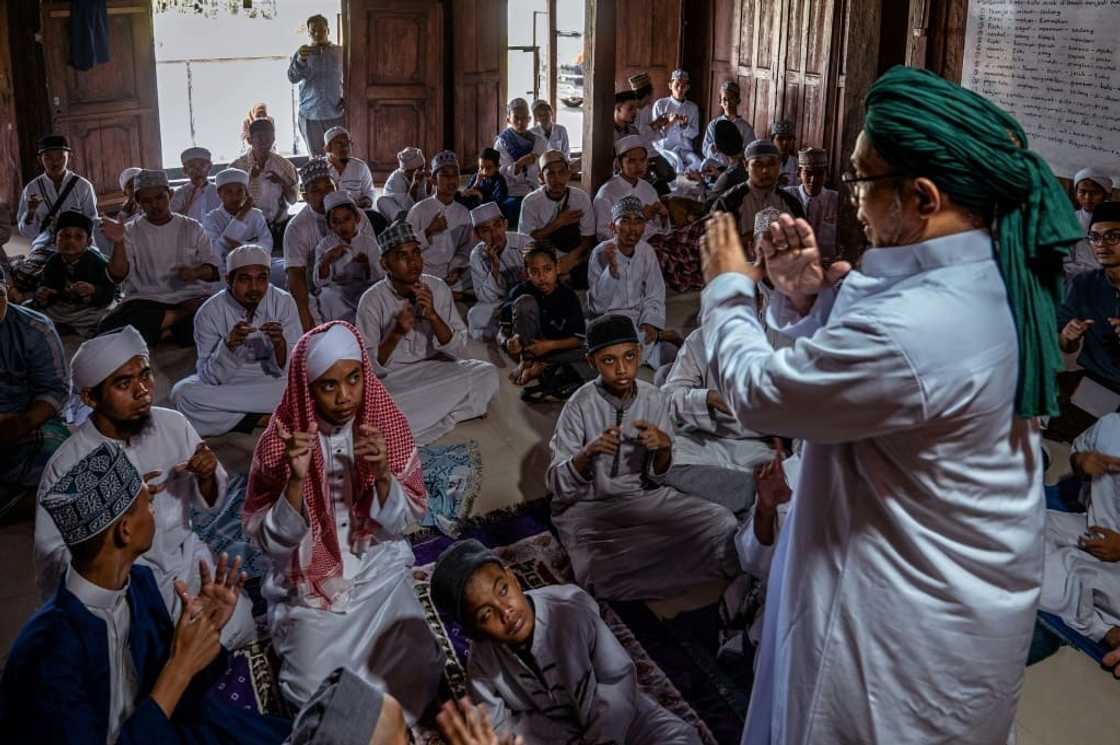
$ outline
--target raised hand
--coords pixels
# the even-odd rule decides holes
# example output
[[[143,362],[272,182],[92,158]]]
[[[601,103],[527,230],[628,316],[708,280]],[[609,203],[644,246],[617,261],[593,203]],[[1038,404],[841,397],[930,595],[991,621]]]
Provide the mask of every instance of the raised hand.
[[[611,426],[606,429],[596,438],[587,444],[583,449],[582,454],[590,460],[599,454],[612,456],[617,453],[621,443],[622,431],[621,427],[617,426]]]
[[[242,560],[240,556],[234,558],[232,564],[228,564],[228,554],[224,552],[219,556],[213,577],[206,560],[199,560],[200,588],[198,597],[203,603],[204,611],[213,625],[219,630],[223,628],[233,614],[247,578],[247,573],[240,571]]]
[[[229,334],[226,341],[227,347],[232,351],[242,345],[249,334],[256,330],[251,324],[243,320],[234,325]]]
[[[618,250],[616,242],[612,241],[605,244],[603,251],[603,259],[607,264],[610,274],[614,279],[618,279],[620,275],[617,256]]]
[[[215,626],[206,610],[206,603],[200,598],[191,596],[185,583],[177,579],[174,583],[174,588],[182,603],[181,611],[172,640],[169,664],[175,662],[190,677],[195,676],[209,665],[217,656],[221,649],[219,635],[219,628]]]
[[[286,455],[293,479],[301,481],[306,477],[312,458],[313,447],[318,447],[317,436],[317,424],[312,421],[309,432],[291,432],[277,419],[277,433],[284,443]]]
[[[422,283],[417,283],[414,287],[414,297],[420,309],[421,316],[430,320],[437,316],[434,306],[434,297],[429,287]],[[451,274],[447,275],[450,279]]]
[[[639,440],[641,444],[645,449],[653,451],[665,450],[671,447],[671,440],[669,436],[655,425],[650,422],[642,420],[637,420],[633,423],[639,434]]]
[[[167,480],[157,483],[152,482],[162,474],[162,471],[154,470],[143,474],[142,479],[148,489],[149,495],[153,497],[167,489]]]
[[[359,426],[354,449],[354,458],[363,460],[371,469],[377,478],[389,476],[389,469],[386,440],[384,434],[373,426],[363,424]]]
[[[402,303],[401,308],[396,316],[394,330],[398,334],[402,336],[409,334],[414,328],[416,319],[411,303],[407,300]]]
[[[125,238],[125,224],[123,220],[115,220],[105,215],[101,215],[99,223],[102,233],[108,240],[114,243],[122,243]]]
[[[767,274],[774,286],[798,305],[818,294],[823,287],[835,283],[850,270],[850,265],[845,262],[836,262],[829,267],[827,273],[822,265],[816,237],[807,221],[784,214],[762,236],[760,247]]]
[[[730,213],[713,213],[707,222],[705,233],[700,242],[702,266],[706,284],[724,273],[739,273],[757,280],[762,279],[762,272],[747,262],[743,249],[741,238]]]
[[[439,213],[433,218],[425,232],[426,232],[429,238],[446,230],[448,226],[446,218],[443,213]]]
[[[758,496],[756,509],[760,514],[770,515],[774,514],[778,505],[786,503],[790,500],[792,493],[787,483],[780,454],[770,462],[756,466],[754,472]]]
[[[1075,351],[1081,339],[1084,335],[1095,322],[1091,319],[1080,320],[1078,319],[1072,319],[1065,325],[1060,334],[1060,344],[1063,350],[1067,352]]]
[[[199,479],[208,479],[214,476],[218,465],[218,459],[205,442],[199,442],[194,453],[187,462],[173,466],[172,470],[173,476],[184,472],[188,472],[194,475]]]

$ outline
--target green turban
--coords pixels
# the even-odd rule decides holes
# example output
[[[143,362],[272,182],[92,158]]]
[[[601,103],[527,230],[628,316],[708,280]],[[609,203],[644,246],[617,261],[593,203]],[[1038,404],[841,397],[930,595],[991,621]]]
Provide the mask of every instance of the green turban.
[[[1016,395],[1016,414],[1025,417],[1058,414],[1056,377],[1061,367],[1056,316],[1063,257],[1083,235],[1068,198],[1043,158],[1029,149],[1026,134],[1017,121],[985,98],[925,70],[896,66],[883,75],[872,87],[866,99],[865,135],[892,168],[907,176],[928,178],[952,197],[953,201],[982,215],[992,227],[994,247],[1017,329],[1019,348],[1019,374]]]

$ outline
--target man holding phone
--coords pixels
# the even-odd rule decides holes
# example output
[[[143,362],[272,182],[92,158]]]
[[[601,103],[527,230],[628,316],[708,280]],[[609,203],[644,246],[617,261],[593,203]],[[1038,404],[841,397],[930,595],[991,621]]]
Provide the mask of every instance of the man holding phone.
[[[299,128],[312,157],[324,154],[324,135],[328,129],[344,125],[344,103],[342,95],[343,73],[342,48],[329,40],[329,23],[323,15],[315,14],[307,20],[307,28],[311,43],[301,46],[293,56],[287,74],[289,81],[299,86]]]

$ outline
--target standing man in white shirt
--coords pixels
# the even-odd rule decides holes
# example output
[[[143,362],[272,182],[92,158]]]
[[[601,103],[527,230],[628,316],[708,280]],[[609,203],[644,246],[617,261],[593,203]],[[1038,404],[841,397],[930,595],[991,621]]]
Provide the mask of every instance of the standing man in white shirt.
[[[212,155],[208,149],[200,147],[192,147],[183,151],[181,158],[183,173],[189,180],[175,189],[171,198],[171,211],[191,218],[201,223],[210,211],[221,206],[216,187],[208,178],[212,168]]]
[[[344,125],[343,75],[344,64],[342,47],[334,44],[329,37],[329,25],[325,16],[317,14],[308,18],[306,24],[311,43],[300,47],[292,57],[287,73],[288,81],[299,86],[299,129],[312,157],[322,156],[324,152],[324,135],[330,128]]]
[[[652,115],[654,122],[663,118],[668,122],[655,143],[656,150],[673,165],[678,174],[688,172],[699,172],[703,158],[695,151],[695,140],[700,131],[700,114],[698,106],[685,98],[690,87],[689,75],[684,69],[676,69],[671,73],[670,86],[671,96],[660,99],[653,104]]]

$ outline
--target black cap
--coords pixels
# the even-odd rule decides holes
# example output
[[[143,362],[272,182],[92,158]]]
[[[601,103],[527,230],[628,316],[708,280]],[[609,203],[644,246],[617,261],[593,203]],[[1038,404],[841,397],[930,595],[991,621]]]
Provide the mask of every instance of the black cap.
[[[93,226],[93,221],[83,213],[71,210],[62,213],[58,218],[54,226],[55,233],[69,227],[77,227],[83,229],[88,235],[92,234]]]
[[[488,564],[504,565],[500,558],[491,550],[475,539],[468,539],[454,544],[444,551],[435,565],[430,582],[431,597],[438,610],[450,616],[461,625],[465,625],[463,621],[463,601],[466,587],[472,575],[479,569]]]
[[[742,153],[744,146],[743,137],[737,126],[729,120],[721,119],[714,124],[714,142],[720,153],[729,156],[736,156]]]
[[[1099,204],[1094,208],[1090,222],[1090,226],[1097,223],[1106,222],[1120,222],[1120,202],[1116,201],[1106,201]]]
[[[629,101],[639,101],[641,97],[637,92],[630,90],[624,90],[615,93],[615,105],[619,105]]]
[[[275,130],[275,126],[273,121],[271,118],[263,117],[261,118],[257,118],[251,121],[249,125],[248,130],[250,133],[264,129]]]
[[[61,135],[52,134],[42,137],[37,146],[37,155],[50,150],[57,150],[72,151],[65,136]]]
[[[586,354],[591,354],[599,349],[616,344],[625,343],[639,343],[638,335],[633,323],[628,317],[615,314],[601,316],[590,323],[586,329]]]

